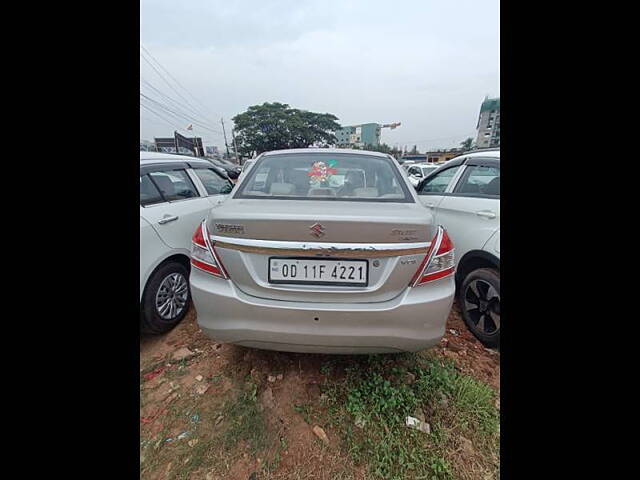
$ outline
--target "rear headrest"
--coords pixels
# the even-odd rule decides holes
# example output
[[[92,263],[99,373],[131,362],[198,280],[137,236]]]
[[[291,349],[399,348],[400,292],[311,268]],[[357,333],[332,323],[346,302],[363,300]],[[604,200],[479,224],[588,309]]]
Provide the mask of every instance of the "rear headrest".
[[[373,187],[366,187],[362,188],[355,188],[353,192],[353,196],[358,197],[377,197],[379,196],[379,192],[377,188]]]
[[[163,196],[167,197],[171,197],[175,196],[175,190],[174,185],[170,178],[164,175],[154,175],[153,178],[158,187],[162,191]]]
[[[471,194],[480,192],[480,188],[477,184],[467,183],[460,189],[460,193],[467,193]]]
[[[315,187],[317,188],[311,188],[308,193],[308,196],[334,196],[336,195],[334,190],[330,188],[321,188]]]
[[[348,181],[352,186],[356,188],[360,188],[363,187],[364,183],[364,179],[363,179],[362,175],[361,175],[354,171],[349,171],[346,176],[345,181]]]
[[[490,195],[500,195],[500,177],[495,178],[489,182],[485,188],[484,193]]]
[[[295,190],[295,185],[288,183],[272,183],[270,189],[270,193],[273,195],[292,195]]]

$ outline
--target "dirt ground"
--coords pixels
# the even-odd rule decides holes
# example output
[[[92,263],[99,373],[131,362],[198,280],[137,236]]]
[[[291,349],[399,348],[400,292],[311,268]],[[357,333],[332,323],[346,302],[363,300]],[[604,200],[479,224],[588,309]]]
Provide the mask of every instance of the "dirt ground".
[[[242,480],[315,478],[320,479],[349,478],[367,478],[363,467],[357,468],[351,462],[346,452],[341,451],[338,436],[327,427],[328,445],[320,442],[300,411],[300,405],[317,402],[321,394],[320,386],[325,378],[321,367],[329,356],[264,351],[217,343],[204,335],[197,325],[195,312],[192,308],[181,324],[168,334],[152,337],[142,337],[140,345],[140,391],[141,479],[158,479],[184,478],[209,480],[220,479]],[[178,461],[178,451],[187,465],[190,450],[196,452],[198,439],[189,437],[191,423],[211,411],[212,436],[231,420],[219,413],[231,394],[248,376],[261,386],[258,390],[259,407],[266,420],[267,430],[281,440],[279,450],[252,455],[240,448],[238,454],[221,456],[214,469],[205,460],[187,473],[180,473],[183,461]],[[485,383],[500,392],[500,352],[483,347],[466,327],[455,305],[448,319],[445,337],[433,351],[452,360],[460,371]],[[277,464],[265,477],[263,465],[277,454]],[[200,451],[200,455],[215,456],[217,452]],[[200,448],[205,446],[202,438]]]

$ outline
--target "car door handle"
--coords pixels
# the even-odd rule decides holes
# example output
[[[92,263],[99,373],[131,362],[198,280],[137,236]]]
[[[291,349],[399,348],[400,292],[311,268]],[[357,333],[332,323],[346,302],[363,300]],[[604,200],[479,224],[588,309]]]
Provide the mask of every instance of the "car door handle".
[[[496,216],[495,212],[488,210],[483,210],[475,212],[478,216],[490,219],[492,219],[496,218]]]
[[[433,203],[425,203],[424,205],[429,208],[434,208],[435,206],[435,204]]]
[[[177,216],[165,215],[165,216],[157,222],[160,224],[165,224],[173,221],[178,220],[179,217]]]

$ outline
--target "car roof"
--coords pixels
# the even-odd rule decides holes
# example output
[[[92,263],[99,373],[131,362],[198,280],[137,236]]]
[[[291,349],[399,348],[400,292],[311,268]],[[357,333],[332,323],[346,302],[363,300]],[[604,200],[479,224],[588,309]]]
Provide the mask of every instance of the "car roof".
[[[464,158],[485,157],[491,157],[495,158],[500,159],[500,151],[499,149],[497,150],[483,150],[472,152],[466,154],[460,155],[466,157]]]
[[[212,164],[207,159],[184,155],[169,154],[156,152],[148,152],[140,151],[140,165],[160,164],[167,163],[186,163],[190,164],[194,163],[201,164]]]
[[[155,152],[148,152],[140,151],[140,167],[151,165],[174,164],[180,164],[187,165],[191,167],[205,167],[214,169],[219,172],[224,172],[223,168],[213,164],[206,159],[191,156],[170,154]]]
[[[372,156],[377,156],[387,158],[389,158],[389,155],[384,153],[364,150],[363,150],[332,148],[297,148],[299,149],[276,150],[263,153],[264,156],[268,156],[288,154],[297,154],[301,153],[312,154],[317,154],[321,153],[326,154],[348,154]]]
[[[165,153],[155,152],[140,151],[140,160],[141,164],[155,163],[170,162],[183,162],[196,160],[205,161],[204,159],[196,157],[184,155],[169,154]]]

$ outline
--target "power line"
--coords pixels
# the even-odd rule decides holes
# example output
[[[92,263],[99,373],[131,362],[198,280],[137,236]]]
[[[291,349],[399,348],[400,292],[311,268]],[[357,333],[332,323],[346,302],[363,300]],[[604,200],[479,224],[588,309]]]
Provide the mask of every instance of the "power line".
[[[193,116],[193,113],[188,113],[184,110],[185,106],[171,97],[154,86],[149,82],[145,79],[141,77],[141,81],[150,88],[156,92],[161,96],[177,105],[177,107],[173,106],[171,107],[179,111],[173,113],[179,113],[183,117],[193,122],[196,122],[201,125],[205,128],[221,135],[223,133],[218,130],[214,129],[210,124],[201,118],[197,118]],[[192,107],[190,112],[195,112]],[[151,97],[147,97],[152,100]],[[196,115],[200,115],[198,112]],[[163,78],[165,81],[167,80]],[[167,85],[171,86],[170,84]]]
[[[193,132],[188,131],[184,128],[176,127],[174,123],[165,117],[165,112],[161,113],[152,108],[148,105],[143,104],[145,103],[140,102],[140,106],[146,109],[162,120],[167,124],[171,126],[175,130],[181,131],[180,130],[184,131],[186,135],[188,135]],[[212,144],[216,143],[211,140],[205,140],[204,138],[202,140],[204,146],[205,141]],[[166,115],[171,115],[170,113]],[[157,121],[153,123],[158,123]]]
[[[196,115],[200,116],[200,113],[191,108],[192,109],[187,109],[190,113],[186,113],[184,109],[186,108],[183,104],[168,95],[157,88],[152,84],[142,77],[141,76],[141,81],[149,88],[155,92],[167,101],[171,102],[177,106],[173,107],[180,111],[184,114],[192,115]],[[204,124],[208,124],[208,121],[202,117],[198,119]]]
[[[165,77],[141,52],[140,56],[156,73],[181,99],[183,99],[193,110],[194,108],[186,97],[183,96]]]
[[[165,68],[162,65],[141,43],[141,47],[144,52],[155,61],[157,65],[165,71],[169,77],[173,79],[176,84],[178,85],[198,103],[206,110],[209,110],[187,89]]]
[[[167,115],[170,118],[171,124],[174,128],[177,128],[173,122],[177,122],[178,124],[182,124],[184,123],[184,119],[183,119],[178,116],[164,110],[165,109],[159,109],[161,110],[163,114],[163,118],[167,119]],[[150,105],[146,104],[141,101],[140,104],[149,110],[151,110]],[[158,114],[158,110],[152,110],[157,114]]]
[[[173,110],[166,105],[140,92],[140,96],[151,102],[159,108],[163,110],[176,116],[181,117],[202,128],[210,131],[216,133],[220,134],[221,132],[204,125],[200,122],[192,117],[187,115],[183,113],[177,112]]]
[[[146,122],[151,123],[157,125],[166,125],[167,123],[166,121],[160,122],[157,121],[145,116],[141,115],[140,116],[140,120]],[[141,106],[143,106],[142,103]]]
[[[176,127],[175,124],[167,119],[155,110],[146,105],[141,102],[140,106],[146,109],[155,115],[162,120],[167,124],[173,128],[177,130],[180,130],[180,128]]]
[[[155,110],[144,103],[140,102],[140,106],[152,113],[163,121],[164,123],[169,125],[176,130],[180,131],[181,130],[186,130],[175,126],[172,122],[168,120],[161,114]],[[206,144],[216,145],[212,140],[206,139],[201,137],[203,149]],[[147,121],[160,125],[160,123],[151,120],[147,118],[140,115],[141,118]]]

